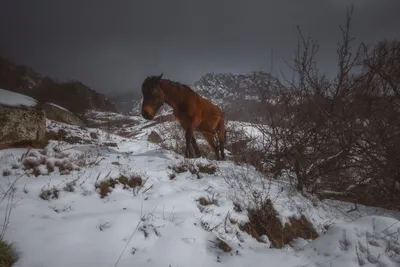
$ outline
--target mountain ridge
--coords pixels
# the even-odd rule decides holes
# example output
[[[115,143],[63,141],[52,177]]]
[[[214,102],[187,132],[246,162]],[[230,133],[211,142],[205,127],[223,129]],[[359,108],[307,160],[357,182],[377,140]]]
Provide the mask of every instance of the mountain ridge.
[[[69,110],[75,113],[81,113],[87,110],[116,111],[114,103],[108,99],[105,95],[76,80],[62,81],[37,73],[30,67],[20,64],[15,63],[5,58],[0,57],[0,87],[8,90],[35,98],[40,102],[51,102]]]

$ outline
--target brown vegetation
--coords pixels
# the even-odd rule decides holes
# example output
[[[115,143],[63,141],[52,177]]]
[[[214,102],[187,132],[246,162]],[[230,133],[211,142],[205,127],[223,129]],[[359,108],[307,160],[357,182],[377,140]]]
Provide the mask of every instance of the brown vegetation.
[[[217,242],[216,240],[219,249],[220,249],[225,252],[231,252],[232,250],[232,248],[224,241],[218,238],[217,237]]]
[[[248,209],[249,222],[246,223],[239,226],[242,231],[246,231],[248,233],[254,238],[261,242],[261,236],[264,235],[268,236],[272,247],[277,248],[281,248],[296,238],[313,239],[318,237],[317,233],[310,222],[302,215],[300,219],[290,218],[290,224],[282,225],[277,213],[269,199],[267,201],[255,209]]]
[[[201,173],[211,174],[215,174],[218,170],[218,166],[214,164],[210,162],[211,163],[202,163],[200,162],[195,164],[191,162],[185,160],[168,167],[171,169],[177,174],[182,173],[189,171],[190,173],[198,175]],[[170,177],[171,180],[176,177],[175,176],[171,179]]]
[[[122,185],[124,190],[125,189],[132,189],[143,186],[144,182],[141,176],[140,176],[136,174],[129,176],[129,177],[122,175],[116,179],[110,178],[104,180],[95,184],[95,188],[98,189],[101,198],[102,198],[106,197],[110,192],[111,194],[113,187],[114,189],[116,185]]]

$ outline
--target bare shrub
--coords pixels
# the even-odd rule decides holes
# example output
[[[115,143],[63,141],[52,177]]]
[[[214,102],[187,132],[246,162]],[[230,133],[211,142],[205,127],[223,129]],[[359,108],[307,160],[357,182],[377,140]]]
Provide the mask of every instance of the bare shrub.
[[[279,176],[284,172],[289,174],[297,183],[297,191],[316,193],[323,197],[325,191],[351,192],[358,197],[351,199],[346,194],[347,200],[365,204],[382,206],[390,208],[400,208],[400,180],[399,157],[400,143],[400,97],[399,93],[400,83],[400,46],[398,41],[383,41],[369,49],[364,43],[354,48],[354,40],[350,35],[352,8],[347,13],[345,26],[340,28],[342,35],[337,51],[337,74],[332,78],[320,73],[315,59],[319,48],[318,43],[309,37],[305,38],[299,28],[299,39],[296,56],[292,67],[294,74],[292,79],[283,78],[284,82],[279,86],[264,84],[258,89],[263,103],[264,116],[254,125],[265,135],[264,153],[257,156],[263,165],[269,172]],[[267,94],[272,90],[276,93],[273,101]]]

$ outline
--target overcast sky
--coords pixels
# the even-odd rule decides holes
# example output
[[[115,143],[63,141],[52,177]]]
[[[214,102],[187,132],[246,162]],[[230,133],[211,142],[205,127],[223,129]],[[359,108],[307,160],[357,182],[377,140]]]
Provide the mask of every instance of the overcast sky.
[[[296,43],[296,25],[299,24],[305,33],[310,33],[321,45],[321,64],[325,70],[333,70],[334,64],[333,59],[339,35],[338,25],[344,22],[347,4],[354,3],[353,34],[358,40],[370,43],[386,38],[400,38],[400,0],[256,0],[167,0],[120,0],[116,1],[102,0],[9,0],[0,2],[0,54],[19,63],[33,67],[36,71],[62,80],[77,79],[102,92],[114,90],[124,91],[138,89],[146,76],[163,72],[165,77],[190,84],[207,72],[244,72],[269,68],[272,48],[275,65],[292,58]]]

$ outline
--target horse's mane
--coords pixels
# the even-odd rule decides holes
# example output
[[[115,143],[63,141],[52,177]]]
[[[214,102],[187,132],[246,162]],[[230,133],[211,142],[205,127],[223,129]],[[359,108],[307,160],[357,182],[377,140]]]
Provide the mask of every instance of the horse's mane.
[[[191,89],[188,85],[175,81],[173,81],[168,79],[164,79],[162,80],[170,84],[174,87],[180,89],[180,88],[184,88],[185,89],[191,93],[197,94],[196,93],[192,88]]]
[[[168,79],[161,79],[165,82],[166,82],[173,87],[178,89],[184,89],[189,92],[195,94],[197,94],[194,90],[187,85],[179,82]],[[152,86],[155,81],[157,81],[158,77],[159,76],[149,76],[143,81],[142,88],[147,88]]]

